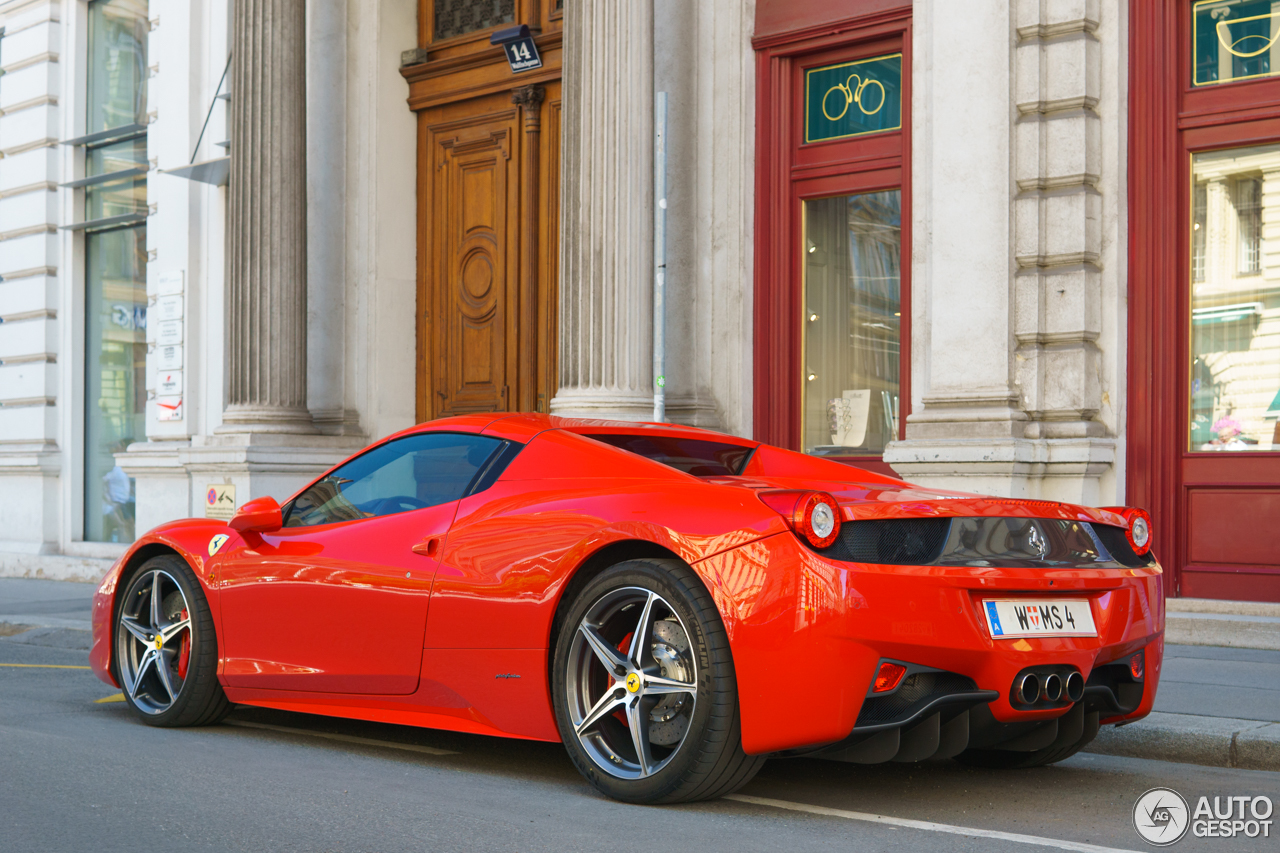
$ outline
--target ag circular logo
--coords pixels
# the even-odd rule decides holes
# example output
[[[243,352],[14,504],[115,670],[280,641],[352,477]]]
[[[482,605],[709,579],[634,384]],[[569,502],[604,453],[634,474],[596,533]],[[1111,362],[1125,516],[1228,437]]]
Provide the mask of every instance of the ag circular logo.
[[[1158,846],[1168,846],[1178,841],[1186,834],[1190,821],[1190,815],[1186,801],[1181,795],[1172,789],[1160,787],[1146,791],[1135,803],[1133,814],[1133,823],[1140,836],[1149,843]]]

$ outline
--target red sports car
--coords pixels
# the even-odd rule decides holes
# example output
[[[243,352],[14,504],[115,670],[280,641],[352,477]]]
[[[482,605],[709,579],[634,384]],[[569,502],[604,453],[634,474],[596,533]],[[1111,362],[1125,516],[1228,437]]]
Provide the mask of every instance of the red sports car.
[[[106,576],[95,597],[92,666],[147,722],[164,727],[214,724],[237,704],[564,743],[574,763],[599,790],[618,799],[649,804],[720,797],[748,782],[767,757],[812,756],[860,764],[948,757],[985,766],[1026,767],[1058,761],[1080,750],[1103,725],[1143,717],[1152,708],[1162,658],[1164,613],[1160,567],[1149,550],[1150,521],[1144,512],[943,492],[737,437],[666,424],[578,421],[526,414],[486,414],[440,419],[391,436],[341,463],[284,503],[263,496],[246,503],[230,522],[193,518],[160,526],[139,539]]]

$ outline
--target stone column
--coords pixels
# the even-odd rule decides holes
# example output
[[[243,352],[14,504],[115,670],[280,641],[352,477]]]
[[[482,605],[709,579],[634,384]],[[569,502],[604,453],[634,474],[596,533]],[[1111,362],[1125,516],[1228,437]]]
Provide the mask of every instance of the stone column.
[[[652,417],[652,203],[653,5],[651,0],[623,3],[612,0],[577,0],[566,5],[563,91],[561,260],[560,267],[559,389],[550,406],[553,415],[645,419]]]
[[[230,129],[232,159],[229,191],[227,289],[227,404],[223,430],[235,432],[301,433],[314,431],[306,396],[306,257],[306,32],[303,0],[233,0]]]

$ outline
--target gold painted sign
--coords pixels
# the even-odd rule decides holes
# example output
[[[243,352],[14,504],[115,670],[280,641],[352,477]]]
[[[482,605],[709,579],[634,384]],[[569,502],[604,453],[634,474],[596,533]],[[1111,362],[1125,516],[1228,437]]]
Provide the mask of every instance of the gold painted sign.
[[[1193,5],[1193,85],[1202,86],[1272,76],[1280,73],[1280,46],[1276,43],[1280,34],[1280,0],[1200,0]]]
[[[809,143],[901,129],[901,92],[902,54],[898,53],[805,70],[805,142]]]

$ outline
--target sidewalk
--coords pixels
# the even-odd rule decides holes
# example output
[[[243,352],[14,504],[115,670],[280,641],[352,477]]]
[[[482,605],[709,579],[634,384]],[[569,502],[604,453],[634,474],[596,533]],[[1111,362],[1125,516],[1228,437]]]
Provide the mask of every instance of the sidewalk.
[[[1203,765],[1280,771],[1280,651],[1210,646],[1166,644],[1163,670],[1153,712],[1148,717],[1123,727],[1105,726],[1085,751]]]
[[[1202,765],[1280,771],[1280,605],[1227,602],[1197,602],[1185,599],[1169,601],[1164,664],[1155,709],[1149,717],[1124,727],[1106,726],[1085,751]],[[24,578],[0,578],[0,645],[10,642],[88,650],[90,637],[90,606],[95,584]],[[1191,644],[1204,640],[1215,641],[1214,645]],[[1238,647],[1248,642],[1257,648]]]
[[[0,637],[1,641],[75,649],[90,649],[91,601],[97,584],[52,580],[0,577]]]

